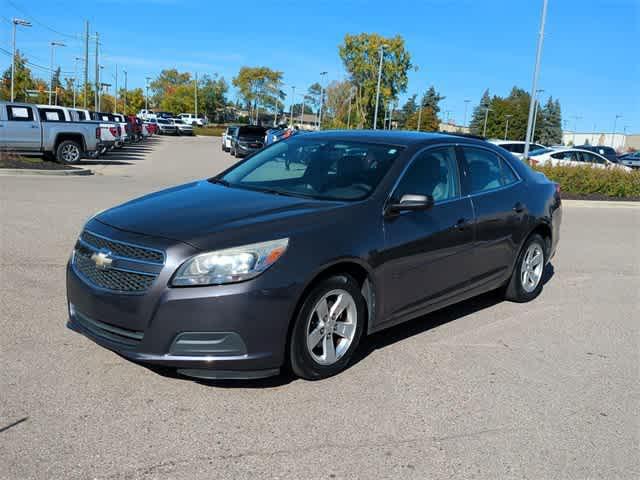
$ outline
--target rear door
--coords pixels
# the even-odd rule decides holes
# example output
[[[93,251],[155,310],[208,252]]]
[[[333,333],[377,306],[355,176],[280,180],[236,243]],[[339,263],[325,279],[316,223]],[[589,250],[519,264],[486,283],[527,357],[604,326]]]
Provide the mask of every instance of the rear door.
[[[29,106],[6,104],[5,109],[6,120],[4,131],[7,148],[26,152],[39,151],[41,147],[41,129],[38,120],[35,116],[34,108]]]
[[[465,191],[469,194],[474,208],[476,238],[473,259],[470,266],[470,284],[475,287],[482,287],[502,280],[509,275],[519,246],[526,229],[525,216],[527,211],[526,198],[526,185],[518,176],[507,160],[493,150],[479,146],[462,146],[461,152],[466,173]]]
[[[431,195],[434,199],[433,207],[425,211],[408,211],[386,218],[384,225],[385,247],[382,280],[385,292],[383,310],[388,323],[393,323],[422,313],[453,297],[466,287],[468,280],[469,266],[473,253],[473,211],[471,201],[467,196],[462,196],[459,170],[455,146],[428,148],[417,155],[404,173],[392,195],[390,201],[397,202],[405,195]]]

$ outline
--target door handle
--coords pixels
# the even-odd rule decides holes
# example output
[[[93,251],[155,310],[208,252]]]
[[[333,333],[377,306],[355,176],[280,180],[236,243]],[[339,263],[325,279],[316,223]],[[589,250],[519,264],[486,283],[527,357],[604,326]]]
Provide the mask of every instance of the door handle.
[[[525,210],[525,206],[520,202],[518,202],[514,205],[513,210],[513,211],[517,213],[521,213]]]
[[[463,218],[460,218],[453,227],[455,229],[459,231],[462,231],[466,229],[469,224],[469,222],[467,219]]]
[[[36,125],[31,125],[32,130],[33,129],[37,129],[39,127]]]

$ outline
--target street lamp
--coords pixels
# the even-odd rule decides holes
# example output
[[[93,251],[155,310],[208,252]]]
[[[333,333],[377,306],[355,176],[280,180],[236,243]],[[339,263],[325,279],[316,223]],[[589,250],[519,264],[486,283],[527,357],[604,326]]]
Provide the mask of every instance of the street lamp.
[[[535,133],[537,120],[537,116],[539,107],[539,94],[543,93],[546,90],[542,89],[538,89],[537,91],[536,89],[536,94],[534,108],[534,112],[533,125],[531,135],[531,141],[534,142],[535,140]]]
[[[509,119],[513,117],[513,115],[509,114],[510,115],[505,115],[506,122],[505,123],[505,129],[504,140],[507,140],[508,134]]]
[[[381,83],[382,67],[383,61],[384,49],[389,46],[383,43],[380,47],[380,55],[378,75],[377,84],[376,97],[376,101],[374,114],[374,118],[373,129],[376,130],[377,128],[377,123],[379,103],[380,89]]]
[[[26,27],[30,27],[33,25],[31,23],[23,19],[13,18],[12,21],[13,30],[12,31],[12,57],[11,80],[11,92],[10,97],[12,103],[14,100],[14,94],[15,72],[16,43],[16,28],[18,25]]]
[[[493,111],[494,110],[490,109],[488,105],[484,105],[485,109],[485,117],[483,131],[483,137],[486,137],[486,133],[488,117],[489,111]]]
[[[290,107],[290,113],[289,122],[291,126],[292,128],[293,126],[293,108],[295,100],[295,91],[296,87],[295,86],[291,86],[292,90],[292,95]]]
[[[318,120],[318,130],[321,130],[322,118],[323,109],[324,97],[324,88],[325,80],[324,80],[328,72],[326,71],[322,71],[324,72],[320,72],[321,80],[321,85],[320,102]]]
[[[148,113],[148,98],[149,80],[152,78],[150,77],[145,77],[146,82],[145,85],[145,108],[147,115]]]
[[[615,147],[615,140],[616,126],[618,118],[622,118],[623,116],[619,114],[616,114],[614,119],[614,123],[612,137],[612,141],[611,145],[614,149]]]
[[[533,119],[535,102],[535,93],[537,88],[537,84],[541,60],[547,11],[548,0],[543,0],[543,4],[541,16],[541,23],[538,40],[536,55],[536,60],[533,77],[530,102],[528,119],[523,158],[527,160],[529,154],[533,123]]]
[[[467,117],[468,105],[470,102],[470,100],[469,99],[465,99],[464,102],[465,103],[464,118],[463,126],[467,126]]]
[[[66,46],[63,42],[50,41],[51,51],[51,76],[49,92],[49,100],[48,104],[51,105],[52,103],[53,84],[54,78],[54,65],[55,51],[55,47],[64,47]]]
[[[124,90],[123,109],[123,114],[126,115],[127,99],[127,77],[128,73],[127,70],[123,70],[124,78]]]

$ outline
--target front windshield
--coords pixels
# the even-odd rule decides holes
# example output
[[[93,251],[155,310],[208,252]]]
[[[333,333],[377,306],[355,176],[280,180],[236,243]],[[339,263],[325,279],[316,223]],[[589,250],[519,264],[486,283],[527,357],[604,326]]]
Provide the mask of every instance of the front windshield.
[[[364,198],[372,192],[387,172],[402,150],[398,146],[350,141],[319,139],[307,137],[294,137],[277,143],[257,153],[222,176],[213,180],[226,183],[231,187],[244,188],[265,191],[272,193],[332,200],[354,200]]]

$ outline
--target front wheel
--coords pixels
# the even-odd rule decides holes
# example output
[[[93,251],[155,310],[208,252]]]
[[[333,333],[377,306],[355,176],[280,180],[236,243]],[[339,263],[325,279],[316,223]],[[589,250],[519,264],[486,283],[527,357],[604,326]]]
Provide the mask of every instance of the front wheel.
[[[70,140],[65,141],[61,142],[56,150],[56,158],[58,162],[66,164],[73,164],[78,163],[81,159],[82,155],[82,151],[81,147],[77,142]]]
[[[307,296],[297,316],[291,335],[289,353],[290,367],[297,376],[310,380],[323,379],[338,373],[347,367],[358,345],[364,329],[366,314],[366,304],[358,282],[349,275],[337,275],[320,282]]]
[[[533,234],[527,240],[516,262],[512,276],[506,288],[505,297],[509,300],[521,303],[530,301],[537,297],[541,292],[543,285],[543,275],[546,262],[546,243],[542,237],[537,234]]]

